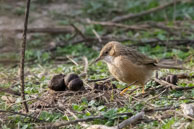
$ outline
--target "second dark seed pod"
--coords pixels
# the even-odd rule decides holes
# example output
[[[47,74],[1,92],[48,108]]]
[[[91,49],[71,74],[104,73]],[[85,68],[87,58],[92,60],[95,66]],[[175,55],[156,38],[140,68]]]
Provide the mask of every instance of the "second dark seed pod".
[[[69,90],[76,91],[81,90],[83,87],[83,82],[79,77],[77,74],[71,73],[69,74],[67,74],[64,78],[64,82]]]

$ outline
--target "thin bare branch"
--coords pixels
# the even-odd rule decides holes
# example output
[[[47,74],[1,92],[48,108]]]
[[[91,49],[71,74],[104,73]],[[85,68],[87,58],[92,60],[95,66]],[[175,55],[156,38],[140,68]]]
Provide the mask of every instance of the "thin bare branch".
[[[6,88],[0,87],[0,92],[5,92],[13,95],[20,96],[22,94],[9,88]]]
[[[75,29],[76,33],[77,31],[79,35],[84,39],[86,39],[86,37],[78,27],[73,24],[70,25]]]
[[[120,22],[131,19],[141,17],[149,14],[152,13],[162,10],[170,6],[174,5],[175,2],[173,1],[170,2],[163,5],[157,6],[159,7],[152,8],[148,10],[138,13],[134,14],[129,14],[121,16],[116,16],[118,17],[113,18],[112,22]],[[181,1],[181,0],[177,0],[176,3],[182,2]]]
[[[87,18],[87,23],[90,24],[99,25],[111,27],[123,28],[133,30],[147,30],[145,29],[149,27],[149,25],[129,25],[117,23],[111,22],[106,22],[92,21],[88,19]]]
[[[194,87],[194,86],[186,87],[177,86],[173,84],[166,82],[168,81],[157,79],[158,78],[154,78],[154,82],[155,81],[164,86],[168,88],[172,88],[174,90],[186,90],[193,89]]]
[[[102,42],[102,40],[100,36],[96,31],[97,30],[93,29],[92,30],[99,42]]]
[[[26,41],[27,30],[28,22],[29,13],[30,5],[30,0],[27,0],[26,5],[25,20],[24,24],[23,37],[23,41],[21,45],[21,52],[20,56],[21,54],[20,65],[20,77],[21,85],[20,83],[21,87],[21,96],[24,102],[23,102],[25,109],[26,113],[27,112],[29,111],[27,103],[25,100],[25,91],[24,76],[24,69],[25,57]]]
[[[69,26],[65,26],[67,27],[59,27],[61,28],[57,27],[55,27],[49,28],[51,27],[39,28],[34,27],[32,28],[28,28],[27,32],[30,33],[44,33],[55,34],[59,34],[63,33],[64,34],[69,33],[73,33],[74,31],[73,27]],[[11,32],[22,33],[23,31],[23,29],[19,28],[15,29],[0,29],[0,32]]]
[[[41,120],[33,116],[25,114],[19,112],[11,111],[4,110],[0,110],[0,112],[5,113],[7,113],[17,115],[21,115],[22,116],[31,118],[33,121],[39,122],[43,121],[41,122],[47,122],[43,120]]]
[[[143,111],[140,112],[130,118],[126,120],[125,120],[118,125],[118,129],[121,129],[127,126],[136,122],[140,119],[142,119],[145,114],[145,112]]]

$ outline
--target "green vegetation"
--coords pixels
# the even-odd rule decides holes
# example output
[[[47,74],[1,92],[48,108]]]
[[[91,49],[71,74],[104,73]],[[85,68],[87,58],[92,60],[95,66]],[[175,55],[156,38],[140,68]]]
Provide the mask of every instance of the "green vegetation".
[[[147,15],[122,22],[121,24],[138,26],[146,24],[150,21],[163,24],[167,27],[180,27],[179,30],[174,29],[173,31],[179,34],[171,34],[164,29],[155,27],[145,28],[145,30],[133,30],[124,28],[108,27],[100,25],[96,25],[83,23],[75,19],[84,19],[89,18],[98,21],[109,21],[117,16],[132,13],[138,13],[158,6],[169,1],[166,0],[161,1],[151,0],[125,0],[121,1],[109,0],[85,0],[80,3],[80,7],[69,11],[72,15],[67,12],[58,13],[51,10],[46,10],[48,17],[52,19],[59,26],[63,26],[68,25],[73,22],[82,32],[86,37],[93,38],[97,38],[93,31],[94,30],[102,37],[105,35],[122,38],[130,38],[144,42],[144,45],[136,45],[137,42],[133,40],[127,40],[122,42],[123,44],[134,47],[139,51],[153,58],[163,59],[164,58],[178,59],[184,62],[186,67],[192,70],[160,70],[158,74],[160,77],[164,75],[185,73],[191,76],[194,74],[193,68],[194,64],[193,56],[194,52],[193,44],[185,45],[170,44],[170,40],[193,40],[194,36],[193,33],[194,27],[192,23],[194,19],[194,2],[185,2],[177,3],[176,7],[172,6],[157,12],[152,13]],[[41,97],[48,89],[48,84],[53,75],[61,73],[66,74],[72,72],[79,74],[84,71],[84,63],[82,59],[85,55],[90,62],[98,56],[99,50],[104,42],[100,43],[96,40],[83,41],[78,43],[70,44],[81,39],[79,33],[73,40],[74,34],[30,34],[28,41],[26,53],[25,82],[25,91],[27,100],[36,97]],[[194,94],[194,89],[182,91],[171,90],[148,102],[146,100],[161,93],[163,91],[155,91],[148,96],[139,100],[134,100],[134,96],[141,94],[141,90],[139,89],[134,92],[133,96],[130,96],[124,100],[120,100],[125,104],[118,105],[114,103],[118,99],[116,94],[111,93],[107,101],[111,103],[109,106],[106,101],[95,99],[90,100],[87,96],[82,96],[79,101],[72,102],[71,108],[67,109],[75,115],[61,111],[56,108],[39,110],[38,113],[28,113],[41,120],[52,123],[59,121],[67,121],[76,119],[74,115],[78,118],[87,118],[93,116],[103,115],[106,119],[96,119],[86,124],[98,124],[110,126],[115,126],[120,122],[131,117],[126,115],[121,116],[117,116],[118,113],[130,113],[135,114],[146,108],[153,106],[155,108],[169,106],[177,106],[183,103],[193,102]],[[141,122],[135,125],[134,128],[143,129],[153,129],[157,128],[166,129],[177,128],[183,124],[188,125],[188,129],[194,128],[194,123],[181,116],[165,111],[161,111],[149,116],[154,121],[146,122]],[[13,91],[20,91],[20,86],[18,76],[19,66],[14,63],[4,64],[0,64],[0,87],[6,88],[10,87]],[[0,112],[0,127],[3,129],[19,128],[26,129],[31,129],[42,124],[38,122],[34,122],[31,118],[19,115],[6,113],[6,116]],[[0,110],[5,110],[19,112],[23,112],[23,105],[20,104],[22,101],[21,97],[10,95],[6,93],[0,92]],[[89,66],[88,71],[88,80],[105,78],[110,76],[105,63],[99,62],[94,65]],[[14,12],[10,11],[12,5],[5,1],[0,4],[0,14],[5,15],[9,12],[16,16],[24,16],[25,5],[16,8]],[[14,51],[0,54],[0,59],[6,59],[14,61],[19,59],[19,53]],[[32,2],[32,6],[37,8],[41,6],[50,6],[58,2],[50,0],[45,0],[41,1],[37,0]],[[179,80],[177,85],[181,87],[187,87],[194,86],[193,79]],[[63,45],[58,45],[54,51],[45,51],[52,42]],[[82,129],[82,125],[77,124],[62,127],[66,129]],[[112,81],[120,90],[128,85],[117,81]],[[154,80],[147,83],[146,88],[156,88]],[[14,103],[7,101],[2,97],[9,96],[14,99]],[[158,43],[149,44],[145,42],[153,39],[158,39]],[[36,10],[31,10],[32,15],[31,18],[33,19],[34,13],[41,13],[40,8]],[[32,106],[37,101],[28,101],[29,108],[34,110]],[[69,57],[79,64],[77,66],[67,58]],[[72,1],[62,2],[72,5]],[[155,116],[166,117],[161,120]],[[160,41],[166,41],[163,45],[159,44]],[[180,109],[174,110],[180,112]],[[131,89],[137,88],[132,86]],[[72,93],[72,99],[74,97]],[[169,117],[165,116],[172,115]]]

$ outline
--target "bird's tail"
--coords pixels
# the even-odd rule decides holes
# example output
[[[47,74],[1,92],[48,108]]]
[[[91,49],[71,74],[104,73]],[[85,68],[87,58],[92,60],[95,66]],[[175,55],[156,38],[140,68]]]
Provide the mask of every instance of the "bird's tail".
[[[167,65],[156,63],[158,64],[155,64],[157,67],[167,69],[175,69],[182,70],[186,70],[187,68],[180,66],[173,65],[175,66],[171,65]]]

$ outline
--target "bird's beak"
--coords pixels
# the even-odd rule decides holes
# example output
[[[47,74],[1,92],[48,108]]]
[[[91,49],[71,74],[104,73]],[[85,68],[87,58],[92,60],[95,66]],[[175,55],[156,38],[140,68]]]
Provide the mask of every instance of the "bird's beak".
[[[96,58],[95,62],[93,63],[95,63],[101,60],[102,59],[100,55],[98,58]]]
[[[93,61],[89,64],[91,65],[98,62],[98,61],[102,60],[102,57],[100,56],[98,57]]]

